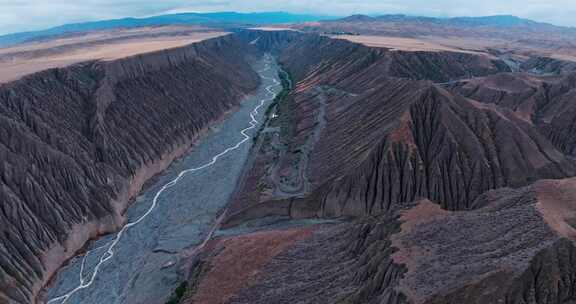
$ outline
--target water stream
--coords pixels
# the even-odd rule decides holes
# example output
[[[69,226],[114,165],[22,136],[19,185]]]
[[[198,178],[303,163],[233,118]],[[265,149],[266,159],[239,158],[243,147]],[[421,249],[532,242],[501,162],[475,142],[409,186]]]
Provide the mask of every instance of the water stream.
[[[151,186],[139,196],[127,212],[128,223],[117,233],[104,237],[92,243],[86,253],[71,260],[69,264],[58,273],[47,293],[48,304],[89,304],[164,303],[174,289],[185,279],[179,265],[185,252],[189,255],[205,243],[217,228],[218,216],[225,207],[240,175],[253,143],[252,138],[259,129],[266,109],[281,89],[278,77],[278,67],[271,56],[267,56],[254,66],[262,78],[262,85],[253,95],[246,98],[239,109],[222,122],[212,127],[211,132],[202,138],[188,155],[177,161]]]

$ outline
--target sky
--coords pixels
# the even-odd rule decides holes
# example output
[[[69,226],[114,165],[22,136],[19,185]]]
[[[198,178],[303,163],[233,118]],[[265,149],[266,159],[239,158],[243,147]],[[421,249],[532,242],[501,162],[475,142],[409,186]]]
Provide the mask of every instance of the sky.
[[[467,16],[481,16],[501,14],[513,15],[559,25],[576,26],[576,0],[482,0],[478,1],[462,0],[78,0],[0,0],[0,34],[41,29],[69,23],[128,17],[141,17],[178,12],[201,12],[234,11],[246,12],[279,11],[336,16],[344,16],[354,14],[367,14],[371,15],[404,13],[402,14],[442,17]]]

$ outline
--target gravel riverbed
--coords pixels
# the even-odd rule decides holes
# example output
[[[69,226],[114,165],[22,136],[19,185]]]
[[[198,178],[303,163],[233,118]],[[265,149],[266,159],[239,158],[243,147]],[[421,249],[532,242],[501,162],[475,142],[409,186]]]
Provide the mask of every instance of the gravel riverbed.
[[[161,193],[153,210],[142,221],[124,231],[113,250],[113,257],[101,263],[102,257],[106,255],[111,241],[116,238],[117,234],[108,235],[92,243],[88,248],[90,254],[76,257],[58,273],[47,293],[48,304],[87,304],[164,303],[171,293],[185,278],[178,266],[182,260],[181,253],[203,243],[209,235],[220,212],[225,208],[239,178],[253,142],[251,138],[237,148],[220,157],[214,164],[197,171],[187,173],[173,186]],[[239,132],[250,126],[250,113],[265,99],[264,106],[260,107],[255,117],[258,121],[257,125],[246,133],[253,137],[258,132],[268,105],[272,102],[274,96],[270,91],[277,93],[281,90],[278,79],[278,66],[271,60],[269,65],[263,60],[254,66],[262,77],[262,86],[252,95],[247,97],[239,108],[222,122],[214,125],[208,133],[199,140],[189,154],[177,161],[139,196],[127,212],[129,223],[137,220],[149,210],[157,193],[184,170],[200,167],[210,162],[214,156],[239,143],[245,137]],[[91,280],[95,265],[101,264],[96,276]]]

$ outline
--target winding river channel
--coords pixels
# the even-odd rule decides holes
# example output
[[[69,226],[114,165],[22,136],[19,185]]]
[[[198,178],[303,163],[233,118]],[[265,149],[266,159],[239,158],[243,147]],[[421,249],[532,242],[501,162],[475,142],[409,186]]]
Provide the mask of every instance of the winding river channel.
[[[87,304],[164,303],[171,293],[185,279],[181,264],[209,239],[218,226],[219,216],[224,211],[241,173],[245,162],[249,155],[253,137],[260,128],[266,109],[281,89],[278,73],[279,68],[269,55],[254,66],[262,78],[262,86],[252,95],[247,97],[239,108],[224,121],[213,126],[210,132],[199,140],[189,154],[176,162],[138,197],[127,213],[128,223],[121,231],[92,242],[86,253],[71,260],[69,264],[59,271],[47,293],[48,304]]]

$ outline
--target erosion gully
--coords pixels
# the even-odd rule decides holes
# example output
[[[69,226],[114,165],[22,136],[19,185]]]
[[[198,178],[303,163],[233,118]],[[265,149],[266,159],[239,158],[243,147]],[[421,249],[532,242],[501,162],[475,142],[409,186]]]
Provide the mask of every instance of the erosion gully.
[[[85,253],[71,260],[67,266],[61,269],[46,292],[46,303],[51,304],[88,304],[165,303],[173,291],[185,278],[186,271],[184,265],[211,237],[216,230],[251,150],[252,138],[259,130],[267,108],[281,89],[278,77],[279,67],[271,56],[266,55],[255,67],[262,79],[262,84],[256,92],[244,100],[239,109],[222,122],[213,126],[208,134],[199,140],[189,154],[177,161],[140,195],[127,212],[128,224],[117,233],[106,236],[91,243]]]

